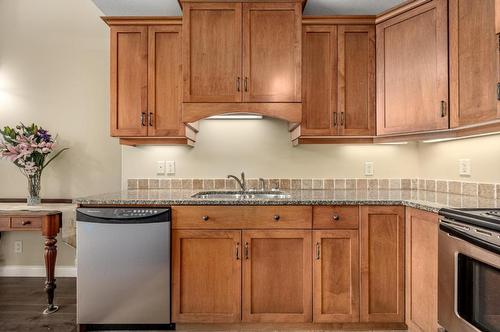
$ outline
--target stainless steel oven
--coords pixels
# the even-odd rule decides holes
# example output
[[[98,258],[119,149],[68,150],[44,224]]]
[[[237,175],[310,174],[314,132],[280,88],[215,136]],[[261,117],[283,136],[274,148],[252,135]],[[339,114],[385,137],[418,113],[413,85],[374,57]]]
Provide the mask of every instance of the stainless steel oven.
[[[447,332],[489,331],[494,332],[500,332],[500,232],[496,229],[500,224],[483,223],[479,218],[475,220],[464,218],[460,218],[460,214],[443,212],[440,222],[439,243],[438,286],[438,322]]]

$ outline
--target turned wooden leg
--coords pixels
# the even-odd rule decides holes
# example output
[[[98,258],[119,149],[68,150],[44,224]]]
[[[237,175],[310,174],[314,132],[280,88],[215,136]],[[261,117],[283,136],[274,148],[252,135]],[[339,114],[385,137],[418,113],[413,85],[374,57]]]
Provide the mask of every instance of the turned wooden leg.
[[[46,236],[45,243],[45,256],[46,277],[45,290],[47,294],[48,302],[48,307],[44,310],[43,314],[50,314],[57,311],[60,307],[53,305],[54,293],[56,288],[55,275],[55,266],[57,254],[57,247],[56,245],[57,241],[54,236]]]

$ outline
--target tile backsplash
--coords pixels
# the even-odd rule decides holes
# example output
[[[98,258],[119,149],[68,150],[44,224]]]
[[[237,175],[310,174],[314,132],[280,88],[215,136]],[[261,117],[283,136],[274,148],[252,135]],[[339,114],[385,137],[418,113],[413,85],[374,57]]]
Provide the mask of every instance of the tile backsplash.
[[[334,189],[357,190],[424,190],[430,192],[434,192],[437,196],[441,193],[460,195],[490,199],[500,199],[500,184],[490,183],[479,183],[473,182],[440,180],[430,179],[411,179],[407,178],[401,179],[356,179],[352,178],[334,179],[320,179],[305,178],[301,179],[264,179],[266,189],[280,189],[287,190],[310,189],[323,189],[330,190]],[[225,179],[221,178],[209,179],[179,179],[128,179],[127,184],[128,189],[180,189],[203,190],[233,190],[237,189],[237,182],[233,179]],[[251,178],[246,180],[248,189],[260,189],[260,180]]]

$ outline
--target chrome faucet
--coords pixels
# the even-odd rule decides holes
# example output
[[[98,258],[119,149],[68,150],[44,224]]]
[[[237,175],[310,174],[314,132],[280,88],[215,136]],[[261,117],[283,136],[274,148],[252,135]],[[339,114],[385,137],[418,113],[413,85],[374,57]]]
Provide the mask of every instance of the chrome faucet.
[[[246,185],[245,176],[244,172],[241,172],[241,181],[237,176],[233,175],[228,175],[227,177],[228,179],[231,178],[235,180],[239,185],[242,191],[246,191]]]
[[[264,179],[263,178],[259,178],[260,186],[262,191],[265,191],[266,189],[266,184]]]

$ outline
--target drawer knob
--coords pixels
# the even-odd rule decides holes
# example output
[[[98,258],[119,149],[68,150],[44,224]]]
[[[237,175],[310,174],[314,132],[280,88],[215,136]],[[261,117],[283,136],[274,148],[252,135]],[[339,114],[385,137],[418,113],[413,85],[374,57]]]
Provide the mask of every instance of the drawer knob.
[[[333,221],[338,221],[340,218],[340,216],[335,214],[332,216]]]
[[[202,217],[203,222],[204,221],[208,221],[209,220],[209,216],[205,216],[207,215],[203,216]]]
[[[32,224],[31,223],[31,221],[27,220],[29,221],[23,221],[22,224],[23,226],[28,225]]]
[[[279,221],[280,220],[280,216],[278,215],[274,215],[273,218],[275,221]]]

